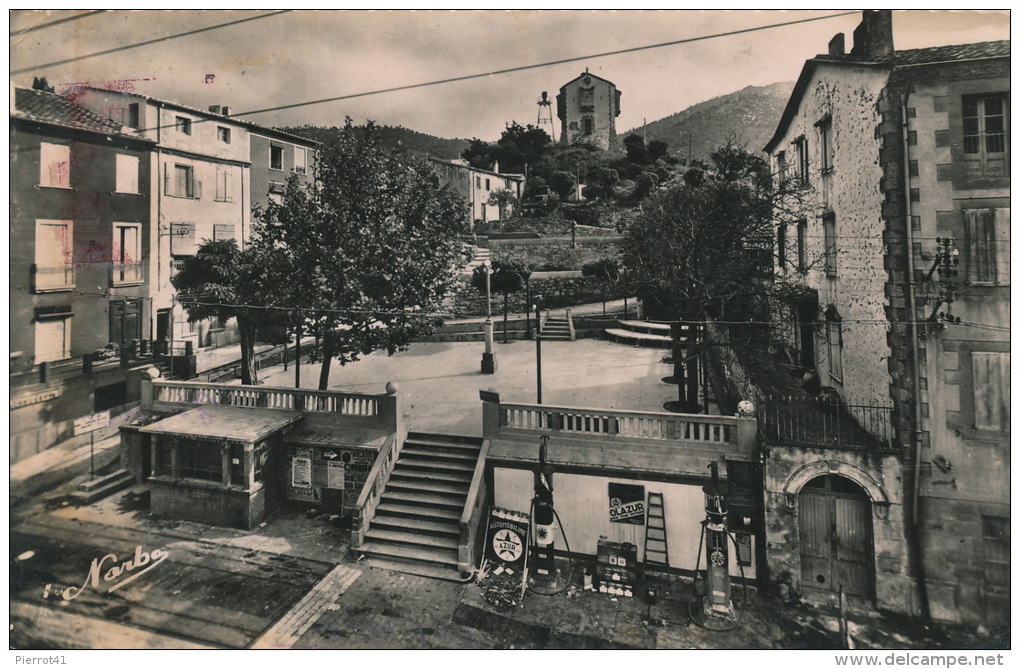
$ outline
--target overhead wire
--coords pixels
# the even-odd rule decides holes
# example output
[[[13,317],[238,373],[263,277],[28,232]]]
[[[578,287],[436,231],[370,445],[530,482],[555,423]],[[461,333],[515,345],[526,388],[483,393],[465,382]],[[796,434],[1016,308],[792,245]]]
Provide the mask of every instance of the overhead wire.
[[[59,65],[66,64],[150,45],[223,28],[261,19],[268,18],[295,10],[278,10],[272,12],[205,27],[167,36],[153,39],[133,44],[116,47],[101,51],[10,71],[11,75],[21,74]]]
[[[610,51],[479,73],[465,75],[326,98],[241,112],[231,113],[232,118],[255,115],[381,94],[415,89],[512,73],[580,61],[606,57],[754,32],[773,29],[856,14],[855,10],[817,17],[812,17],[736,30]],[[127,46],[13,71],[11,75],[107,54],[126,49],[142,46],[260,18],[284,12],[280,11],[229,23]],[[142,129],[137,132],[152,131],[173,126],[169,125]],[[210,122],[206,118],[197,121],[197,123]]]
[[[17,30],[9,31],[9,35],[13,37],[22,35],[60,24],[74,21],[98,14],[104,13],[109,10],[94,10],[83,13],[59,19]]]

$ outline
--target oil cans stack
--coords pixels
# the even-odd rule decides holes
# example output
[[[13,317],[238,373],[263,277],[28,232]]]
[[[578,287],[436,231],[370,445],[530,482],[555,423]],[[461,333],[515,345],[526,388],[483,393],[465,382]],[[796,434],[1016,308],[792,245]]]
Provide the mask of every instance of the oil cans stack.
[[[598,581],[597,588],[599,592],[615,596],[632,597],[638,582],[637,547],[633,544],[612,542],[602,535],[599,540],[597,546],[597,555],[596,574]]]

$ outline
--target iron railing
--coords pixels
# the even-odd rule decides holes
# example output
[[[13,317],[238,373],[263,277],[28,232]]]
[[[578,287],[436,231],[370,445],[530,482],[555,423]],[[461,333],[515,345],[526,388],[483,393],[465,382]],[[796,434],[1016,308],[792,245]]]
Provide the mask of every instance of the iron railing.
[[[901,447],[893,423],[893,407],[887,406],[846,404],[839,396],[826,395],[819,397],[776,397],[764,399],[759,406],[759,426],[763,439],[775,444],[787,444],[875,450],[896,450]]]

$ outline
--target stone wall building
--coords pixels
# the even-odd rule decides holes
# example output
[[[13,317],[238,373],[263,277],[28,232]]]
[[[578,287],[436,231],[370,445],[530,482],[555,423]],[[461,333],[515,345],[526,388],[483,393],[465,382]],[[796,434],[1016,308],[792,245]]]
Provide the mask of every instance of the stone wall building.
[[[806,197],[802,213],[777,220],[777,273],[802,283],[803,296],[792,312],[787,334],[801,364],[818,374],[822,395],[835,398],[821,409],[837,413],[861,429],[828,436],[827,444],[812,443],[811,437],[774,432],[765,476],[769,561],[776,579],[784,570],[798,587],[835,591],[839,588],[872,597],[880,607],[954,622],[1000,622],[1009,612],[1009,41],[894,51],[891,11],[866,11],[849,54],[842,34],[830,41],[828,54],[807,60],[774,137],[767,146],[778,179],[797,179]]]
[[[79,107],[65,97],[43,90],[14,88],[11,107],[10,284],[10,458],[12,463],[35,454],[72,435],[72,421],[80,416],[121,407],[139,392],[121,348],[151,335],[147,314],[155,266],[148,247],[155,234],[150,217],[150,159],[155,143],[123,131],[121,124]],[[83,359],[100,350],[104,358],[94,368]]]
[[[503,218],[511,218],[515,206],[511,202],[502,208],[490,200],[495,191],[509,190],[516,202],[520,202],[525,179],[523,175],[500,173],[498,163],[492,172],[471,166],[465,159],[445,160],[430,158],[429,163],[439,177],[439,187],[448,186],[463,197],[467,204],[465,216],[466,223],[465,232],[471,232],[475,223],[483,224],[487,229],[489,222],[498,222]]]
[[[622,94],[612,82],[590,73],[586,71],[560,88],[556,98],[557,108],[557,115],[561,123],[561,132],[560,143],[565,146],[580,143],[593,145],[603,150],[607,150],[615,145],[617,137],[615,119],[620,113],[620,100]]]

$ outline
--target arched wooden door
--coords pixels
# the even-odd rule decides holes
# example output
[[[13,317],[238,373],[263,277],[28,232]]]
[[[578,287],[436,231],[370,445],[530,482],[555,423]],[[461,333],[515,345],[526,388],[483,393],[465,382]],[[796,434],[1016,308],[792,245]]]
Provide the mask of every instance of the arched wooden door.
[[[824,475],[811,480],[803,488],[799,497],[799,521],[802,586],[836,592],[841,588],[847,594],[871,597],[873,592],[873,546],[870,499],[862,488],[847,478],[834,475]]]

